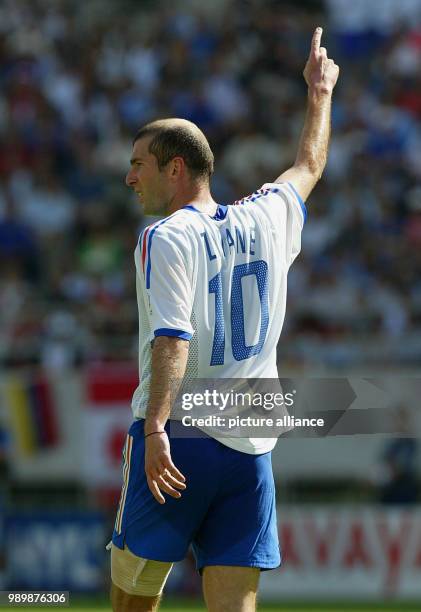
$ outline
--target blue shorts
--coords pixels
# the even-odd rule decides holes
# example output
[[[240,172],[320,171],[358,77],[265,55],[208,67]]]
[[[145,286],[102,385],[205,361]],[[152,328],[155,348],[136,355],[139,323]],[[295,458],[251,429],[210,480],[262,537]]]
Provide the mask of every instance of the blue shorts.
[[[124,448],[123,487],[112,542],[121,549],[126,544],[131,552],[141,557],[157,561],[175,562],[184,559],[191,543],[198,570],[210,565],[219,565],[256,567],[264,570],[276,568],[281,564],[277,527],[275,503],[275,489],[271,461],[271,453],[252,455],[233,450],[210,437],[171,438],[171,454],[174,465],[185,475],[187,487],[178,500],[164,494],[167,502],[162,505],[157,502],[148,488],[144,470],[144,420],[138,420],[131,425]]]

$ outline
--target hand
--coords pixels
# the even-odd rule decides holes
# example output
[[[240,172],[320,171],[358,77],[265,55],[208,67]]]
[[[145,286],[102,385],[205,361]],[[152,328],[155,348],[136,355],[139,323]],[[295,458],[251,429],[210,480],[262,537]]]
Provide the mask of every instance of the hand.
[[[304,77],[310,90],[318,93],[331,94],[338,78],[339,72],[339,67],[335,64],[334,60],[328,58],[326,48],[320,47],[320,43],[322,34],[322,28],[317,27],[313,35],[309,57],[303,72]]]
[[[181,494],[177,489],[183,490],[186,488],[184,475],[175,467],[172,461],[170,451],[170,446],[167,434],[165,432],[148,436],[145,440],[145,470],[149,488],[157,501],[161,504],[165,504],[165,499],[161,492],[161,490],[175,498],[180,498]]]

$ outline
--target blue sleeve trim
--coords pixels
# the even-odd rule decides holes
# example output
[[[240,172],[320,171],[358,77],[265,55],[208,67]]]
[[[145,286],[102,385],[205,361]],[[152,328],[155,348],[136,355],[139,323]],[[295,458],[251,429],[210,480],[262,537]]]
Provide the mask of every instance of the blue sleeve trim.
[[[184,340],[189,340],[193,337],[191,333],[180,330],[173,329],[169,328],[160,328],[154,331],[154,335],[155,337],[162,336],[177,337]]]
[[[300,205],[303,215],[304,219],[304,223],[306,223],[307,217],[307,209],[304,202],[301,197],[292,184],[292,183],[289,182],[287,183],[293,191]]]

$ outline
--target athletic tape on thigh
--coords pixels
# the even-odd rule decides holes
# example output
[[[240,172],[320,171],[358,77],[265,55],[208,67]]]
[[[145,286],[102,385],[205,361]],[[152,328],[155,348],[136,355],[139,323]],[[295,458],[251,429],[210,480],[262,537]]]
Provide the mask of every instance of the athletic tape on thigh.
[[[126,547],[122,550],[112,544],[111,553],[111,575],[113,584],[129,595],[151,597],[155,597],[161,594],[165,585],[173,564],[169,562],[162,562],[141,558],[135,555]]]

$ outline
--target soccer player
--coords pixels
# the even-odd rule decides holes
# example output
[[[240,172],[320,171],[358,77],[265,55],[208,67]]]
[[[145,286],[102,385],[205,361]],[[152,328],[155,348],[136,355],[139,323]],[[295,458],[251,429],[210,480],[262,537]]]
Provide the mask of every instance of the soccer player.
[[[112,607],[117,612],[155,611],[173,562],[183,559],[191,543],[202,578],[205,601],[210,612],[254,612],[260,571],[280,566],[271,454],[277,439],[193,437],[169,437],[170,413],[175,381],[194,378],[277,378],[276,349],[285,313],[287,271],[300,250],[300,237],[307,213],[304,203],[322,174],[326,162],[330,129],[331,97],[340,70],[320,44],[322,29],[316,28],[304,74],[308,87],[307,113],[295,163],[278,178],[232,206],[217,205],[210,194],[209,179],[213,171],[213,154],[205,137],[196,125],[181,119],[164,119],[147,124],[136,135],[126,184],[137,193],[147,213],[165,216],[142,232],[135,252],[136,278],[139,319],[139,355],[140,383],[131,402],[135,420],[129,431],[124,450],[123,487],[111,545]]]

